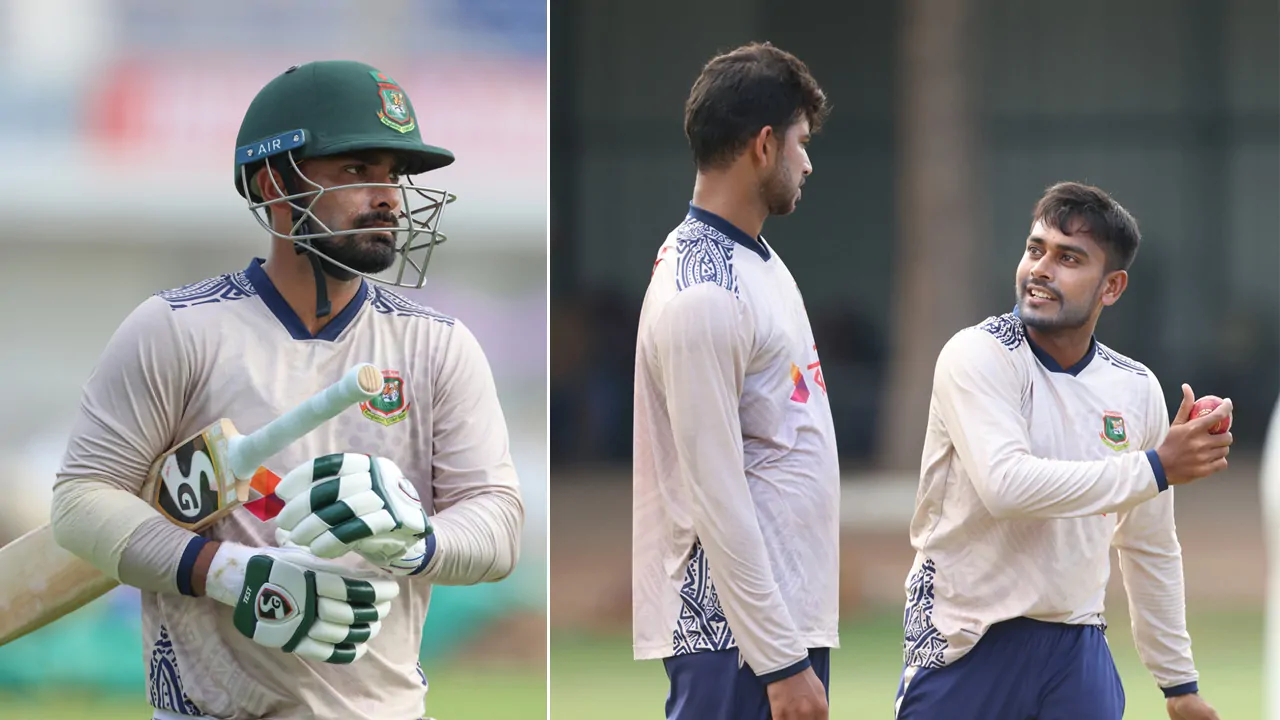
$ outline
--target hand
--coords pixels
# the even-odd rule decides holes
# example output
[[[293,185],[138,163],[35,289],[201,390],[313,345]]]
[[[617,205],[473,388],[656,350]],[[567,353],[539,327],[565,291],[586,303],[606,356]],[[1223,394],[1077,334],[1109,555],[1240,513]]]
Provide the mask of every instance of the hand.
[[[782,680],[771,683],[766,687],[773,720],[827,720],[829,715],[829,706],[824,687],[811,667],[802,672]]]
[[[291,470],[274,490],[285,504],[274,521],[278,528],[277,539],[282,546],[295,545],[309,550],[318,557],[335,558],[353,550],[375,564],[391,570],[416,553],[420,564],[425,548],[424,539],[433,531],[415,488],[392,461],[386,458],[347,453],[322,456]]]
[[[1167,698],[1166,707],[1171,720],[1220,720],[1219,716],[1211,706],[1197,694],[1193,693]]]
[[[220,545],[210,565],[205,586],[206,596],[234,608],[234,626],[245,636],[262,645],[327,663],[351,664],[366,653],[368,641],[376,637],[400,586],[393,580],[370,573],[362,573],[318,559],[301,550],[250,547],[225,542]]]
[[[1157,451],[1169,485],[1188,483],[1208,476],[1226,469],[1228,452],[1233,439],[1230,432],[1214,435],[1209,434],[1209,429],[1220,420],[1229,418],[1233,408],[1231,399],[1227,399],[1210,414],[1194,419],[1188,419],[1195,399],[1189,384],[1182,384],[1183,400],[1166,436]]]

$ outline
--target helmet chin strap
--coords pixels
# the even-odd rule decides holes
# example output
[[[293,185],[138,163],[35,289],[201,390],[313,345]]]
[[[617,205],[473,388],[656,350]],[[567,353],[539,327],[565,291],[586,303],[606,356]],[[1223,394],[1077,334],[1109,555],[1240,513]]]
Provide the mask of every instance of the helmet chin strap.
[[[293,242],[296,254],[306,253],[312,269],[316,292],[315,314],[317,318],[324,318],[332,315],[332,305],[327,292],[326,274],[340,281],[350,280],[356,275],[324,259],[317,254],[312,246],[312,240]],[[291,213],[293,225],[305,236],[313,233],[309,219],[306,219],[306,214],[291,204]],[[287,194],[292,195],[299,193],[292,177],[282,173],[281,181]]]

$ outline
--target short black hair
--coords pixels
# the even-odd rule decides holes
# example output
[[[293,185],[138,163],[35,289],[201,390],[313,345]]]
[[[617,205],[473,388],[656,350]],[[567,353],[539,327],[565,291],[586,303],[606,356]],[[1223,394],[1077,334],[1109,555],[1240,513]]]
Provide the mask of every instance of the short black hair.
[[[803,62],[791,54],[766,42],[747,44],[713,58],[706,64],[693,85],[685,107],[684,127],[698,170],[713,169],[730,164],[764,127],[773,127],[776,133],[785,134],[792,124],[805,117],[809,122],[811,135],[817,133],[830,110],[825,95]]]
[[[1061,182],[1048,187],[1033,211],[1032,224],[1038,221],[1051,228],[1069,236],[1077,232],[1087,234],[1106,251],[1108,259],[1107,271],[1129,270],[1137,253],[1142,238],[1137,223],[1132,215],[1109,195],[1099,188],[1075,182]]]

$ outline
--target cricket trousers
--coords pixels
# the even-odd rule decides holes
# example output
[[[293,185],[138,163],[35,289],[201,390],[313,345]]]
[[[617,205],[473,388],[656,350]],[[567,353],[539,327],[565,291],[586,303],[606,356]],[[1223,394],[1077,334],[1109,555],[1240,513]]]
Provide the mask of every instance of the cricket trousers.
[[[666,658],[664,663],[670,683],[669,695],[666,703],[666,720],[772,720],[766,687],[746,663],[739,665],[739,649],[735,649],[702,652]],[[829,696],[829,647],[808,650],[811,666]]]
[[[1122,720],[1125,704],[1124,691],[1102,628],[1096,626],[1070,625],[1018,618],[993,625],[971,650],[951,665],[938,668],[905,667],[898,689],[895,719],[905,720]]]

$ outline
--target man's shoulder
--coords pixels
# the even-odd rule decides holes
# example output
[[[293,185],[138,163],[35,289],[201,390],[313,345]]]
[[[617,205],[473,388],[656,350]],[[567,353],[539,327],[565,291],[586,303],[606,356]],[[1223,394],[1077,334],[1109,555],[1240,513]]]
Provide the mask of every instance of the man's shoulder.
[[[376,315],[396,322],[429,322],[448,327],[452,327],[459,322],[456,318],[419,303],[389,288],[376,283],[366,283],[366,300]]]
[[[980,337],[987,336],[995,340],[1005,349],[1011,351],[1016,350],[1024,345],[1026,338],[1026,331],[1025,326],[1019,317],[1012,313],[991,316],[965,330]]]
[[[215,305],[233,302],[255,296],[257,293],[244,271],[228,273],[208,278],[192,283],[158,292],[152,296],[166,303],[170,310],[179,311],[194,307]]]
[[[1025,327],[1020,319],[1012,313],[990,316],[979,322],[963,328],[953,334],[947,343],[947,349],[962,349],[968,352],[976,352],[989,353],[999,351],[1011,352],[1024,347],[1026,339]]]
[[[1101,342],[1096,342],[1095,361],[1103,363],[1111,371],[1135,378],[1141,378],[1145,383],[1153,374],[1150,369],[1142,363],[1125,356],[1117,352]]]
[[[663,250],[675,253],[674,275],[675,291],[680,292],[702,285],[718,286],[737,296],[739,291],[739,272],[734,263],[736,243],[718,230],[692,217],[688,217],[674,229]],[[665,249],[673,246],[674,250]]]

